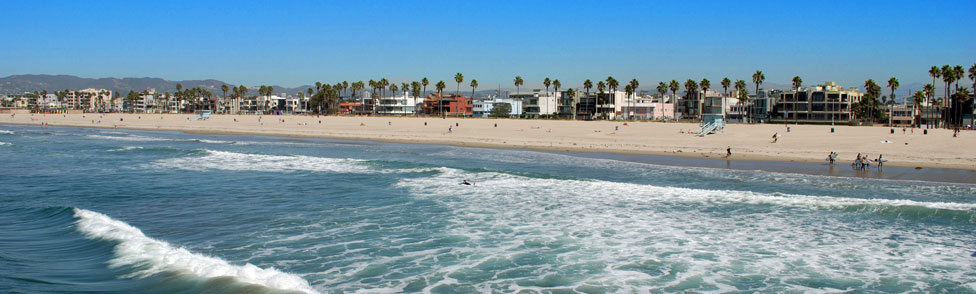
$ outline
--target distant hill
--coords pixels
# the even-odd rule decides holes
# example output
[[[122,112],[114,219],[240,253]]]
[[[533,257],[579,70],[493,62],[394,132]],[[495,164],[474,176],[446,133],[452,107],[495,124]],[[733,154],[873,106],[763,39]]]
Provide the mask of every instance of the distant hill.
[[[236,85],[213,79],[201,80],[170,81],[159,78],[84,78],[68,75],[14,75],[0,78],[0,93],[7,94],[16,94],[46,90],[51,93],[65,89],[74,90],[89,88],[104,89],[125,93],[131,90],[138,91],[154,88],[158,92],[175,92],[177,83],[181,83],[184,88],[190,88],[199,87],[210,91],[217,95],[222,95],[221,86],[225,84],[232,86]],[[302,86],[294,88],[288,88],[274,85],[275,93],[289,93],[293,94],[299,91],[303,91],[311,86]],[[249,86],[249,95],[256,95],[258,86]]]

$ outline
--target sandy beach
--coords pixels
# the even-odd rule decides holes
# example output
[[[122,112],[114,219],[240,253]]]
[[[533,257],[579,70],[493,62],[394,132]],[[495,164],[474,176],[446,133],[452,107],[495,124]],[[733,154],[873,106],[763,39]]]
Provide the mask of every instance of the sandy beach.
[[[725,159],[727,146],[732,148],[731,160],[804,162],[823,163],[831,151],[839,153],[838,165],[848,165],[859,152],[875,159],[881,153],[891,166],[976,170],[976,136],[969,130],[954,138],[951,130],[933,129],[924,136],[921,129],[903,131],[898,127],[892,135],[888,127],[863,127],[835,126],[835,133],[830,133],[831,126],[790,125],[790,132],[782,124],[729,124],[723,132],[703,137],[697,137],[698,125],[688,123],[540,120],[414,117],[368,117],[215,115],[206,120],[196,120],[194,115],[150,114],[0,114],[0,124],[17,124],[153,130],[166,130],[218,134],[245,134],[366,140],[390,142],[501,148],[522,148],[548,151],[593,152],[664,155],[698,158]],[[772,135],[778,133],[779,139],[773,142]]]

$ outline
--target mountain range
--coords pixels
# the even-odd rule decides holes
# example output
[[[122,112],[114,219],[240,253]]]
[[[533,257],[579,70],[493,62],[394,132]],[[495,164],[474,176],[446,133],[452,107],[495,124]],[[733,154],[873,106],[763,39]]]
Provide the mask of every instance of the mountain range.
[[[175,92],[177,83],[182,84],[183,89],[199,87],[210,91],[216,95],[222,95],[221,86],[225,84],[232,86],[236,85],[213,79],[203,80],[192,80],[172,81],[159,78],[85,78],[69,75],[12,75],[0,79],[0,94],[16,94],[46,90],[50,93],[66,89],[73,90],[90,88],[103,89],[120,92],[123,96],[129,91],[142,91],[148,89],[154,89],[158,92]],[[293,88],[274,85],[274,93],[295,93],[299,91],[304,91],[311,86],[305,85]],[[258,86],[249,86],[249,94],[257,95]]]
[[[18,94],[46,90],[50,93],[64,89],[74,90],[90,88],[111,90],[119,92],[123,95],[129,91],[141,91],[152,88],[159,92],[175,92],[177,83],[183,84],[184,89],[199,87],[210,91],[216,95],[222,95],[221,86],[225,84],[232,86],[237,85],[213,79],[172,81],[159,78],[146,77],[142,78],[85,78],[69,75],[30,75],[12,75],[0,79],[0,94]],[[898,101],[910,95],[909,91],[920,90],[923,83],[914,82],[904,84],[896,90]],[[292,88],[274,85],[274,93],[288,93],[292,94],[303,91],[314,86],[306,85]],[[767,82],[762,87],[769,89],[791,89],[792,85]],[[484,88],[477,91],[479,96],[496,93],[496,89]],[[249,86],[249,95],[257,95],[257,89],[261,86]],[[502,94],[506,92],[515,92],[515,88],[501,88]],[[648,92],[655,92],[651,86],[646,86],[641,89]],[[721,92],[722,88],[714,82],[712,89]],[[747,83],[749,92],[754,91],[754,84]],[[884,95],[888,95],[890,90],[882,86]],[[941,85],[937,85],[937,94],[942,94]],[[522,92],[528,91],[532,87],[523,87]],[[432,91],[433,85],[429,85],[426,90]],[[446,92],[451,92],[449,86]],[[682,93],[683,89],[677,92]]]

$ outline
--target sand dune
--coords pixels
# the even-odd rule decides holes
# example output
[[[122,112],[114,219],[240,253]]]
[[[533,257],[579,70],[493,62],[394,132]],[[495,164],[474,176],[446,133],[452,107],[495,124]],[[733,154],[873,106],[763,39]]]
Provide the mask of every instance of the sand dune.
[[[836,132],[830,133],[830,126],[792,125],[789,133],[784,125],[753,125],[731,124],[722,132],[704,137],[695,136],[699,125],[688,123],[631,122],[587,121],[412,117],[261,116],[247,115],[214,115],[208,120],[195,120],[194,115],[150,114],[19,114],[0,116],[0,124],[18,124],[112,128],[152,130],[171,130],[206,133],[248,134],[386,141],[390,142],[509,148],[524,148],[551,151],[596,152],[667,155],[703,158],[724,158],[728,145],[732,150],[731,160],[750,160],[823,162],[830,151],[840,153],[838,164],[848,164],[859,153],[865,153],[871,158],[877,158],[880,152],[890,165],[909,167],[934,167],[976,170],[976,133],[967,130],[954,139],[950,130],[930,130],[927,136],[919,129],[904,132],[899,127],[893,135],[888,127],[863,127],[835,126]],[[781,137],[774,144],[772,137],[774,133]]]

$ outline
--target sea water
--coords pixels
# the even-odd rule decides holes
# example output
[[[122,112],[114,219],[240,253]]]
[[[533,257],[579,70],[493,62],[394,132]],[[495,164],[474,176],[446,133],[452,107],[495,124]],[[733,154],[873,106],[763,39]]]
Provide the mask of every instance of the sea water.
[[[0,293],[645,293],[692,292],[734,293],[835,292],[894,293],[917,292],[976,293],[976,185],[850,178],[707,168],[674,167],[532,151],[251,136],[192,135],[183,133],[0,125]]]

